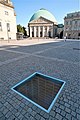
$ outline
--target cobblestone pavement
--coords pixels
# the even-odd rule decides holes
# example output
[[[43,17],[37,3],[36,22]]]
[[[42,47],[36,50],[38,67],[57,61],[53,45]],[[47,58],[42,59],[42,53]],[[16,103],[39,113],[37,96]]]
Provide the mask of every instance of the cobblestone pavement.
[[[77,40],[77,42],[66,42],[48,43],[46,44],[30,46],[1,46],[0,49],[0,120],[80,120],[80,44]],[[40,72],[47,75],[61,79],[65,81],[66,81],[66,83],[61,93],[49,113],[47,113],[43,111],[42,110],[23,98],[19,95],[10,89],[14,86],[14,85],[21,81],[36,71]]]

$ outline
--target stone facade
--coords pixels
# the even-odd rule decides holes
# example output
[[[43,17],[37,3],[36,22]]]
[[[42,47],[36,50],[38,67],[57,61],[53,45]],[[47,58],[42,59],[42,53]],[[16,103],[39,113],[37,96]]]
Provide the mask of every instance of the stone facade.
[[[76,12],[68,14],[67,15],[64,19],[64,35],[66,38],[79,39],[80,39],[80,11],[78,12]]]
[[[16,24],[16,15],[14,9],[14,7],[11,1],[9,0],[0,0],[0,12],[1,10],[0,15],[0,40],[4,39],[5,40],[13,39],[14,41],[16,38],[17,29]]]
[[[29,30],[29,34],[30,38],[35,37],[33,38],[38,38],[36,37],[41,38],[50,38],[48,37],[52,38],[55,37],[56,33],[57,35],[57,25],[53,24],[55,23],[42,17],[40,17],[36,20],[34,20],[28,23]]]

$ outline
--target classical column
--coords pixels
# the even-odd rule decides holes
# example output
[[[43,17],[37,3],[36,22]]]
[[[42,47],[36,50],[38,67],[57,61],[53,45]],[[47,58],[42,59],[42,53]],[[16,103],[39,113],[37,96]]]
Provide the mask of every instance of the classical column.
[[[44,37],[45,27],[43,26],[42,36]]]
[[[53,39],[53,27],[51,30],[51,36]]]
[[[34,37],[36,37],[36,27],[34,25]]]
[[[49,37],[49,26],[47,26],[47,37]]]
[[[38,28],[38,37],[40,37],[40,25]]]
[[[32,27],[30,25],[30,37],[32,37]]]

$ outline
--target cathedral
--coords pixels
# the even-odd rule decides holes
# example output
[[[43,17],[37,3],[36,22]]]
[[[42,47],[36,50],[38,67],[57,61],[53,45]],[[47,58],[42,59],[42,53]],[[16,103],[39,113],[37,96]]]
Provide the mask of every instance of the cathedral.
[[[10,40],[8,39],[15,40],[16,38],[17,29],[16,24],[16,15],[14,9],[14,7],[11,1],[9,0],[0,0],[0,12],[1,10],[0,15],[0,40]]]
[[[57,22],[54,16],[47,10],[43,8],[41,8],[41,9],[34,13],[30,20],[28,24],[29,36],[31,38],[52,38],[56,37],[57,33]]]

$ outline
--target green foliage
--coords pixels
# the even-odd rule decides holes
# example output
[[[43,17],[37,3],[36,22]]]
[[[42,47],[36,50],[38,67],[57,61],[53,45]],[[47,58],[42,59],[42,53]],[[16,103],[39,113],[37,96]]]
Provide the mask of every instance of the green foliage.
[[[23,29],[21,25],[19,25],[21,24],[17,25],[17,32],[23,32]]]
[[[20,24],[18,25],[17,26],[17,32],[21,32],[22,33],[26,36],[27,36],[27,32],[25,27],[23,25],[23,28]]]
[[[27,36],[27,32],[25,27],[23,27],[23,33],[26,37]]]

